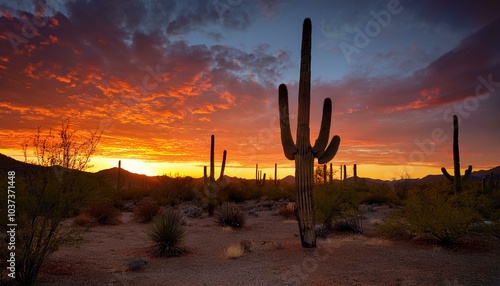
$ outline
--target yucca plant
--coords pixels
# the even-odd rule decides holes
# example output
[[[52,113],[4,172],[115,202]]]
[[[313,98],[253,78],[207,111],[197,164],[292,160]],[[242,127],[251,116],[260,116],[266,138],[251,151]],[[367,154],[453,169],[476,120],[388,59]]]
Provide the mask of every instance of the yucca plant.
[[[238,209],[232,207],[229,203],[225,202],[217,209],[215,213],[218,224],[222,226],[229,226],[239,228],[244,226],[246,222],[246,215]]]
[[[155,217],[150,225],[147,233],[150,238],[155,244],[156,249],[154,251],[154,255],[157,257],[161,257],[178,256],[184,254],[184,249],[180,245],[183,241],[185,236],[185,232],[182,226],[182,217],[174,211],[168,210],[162,215]]]

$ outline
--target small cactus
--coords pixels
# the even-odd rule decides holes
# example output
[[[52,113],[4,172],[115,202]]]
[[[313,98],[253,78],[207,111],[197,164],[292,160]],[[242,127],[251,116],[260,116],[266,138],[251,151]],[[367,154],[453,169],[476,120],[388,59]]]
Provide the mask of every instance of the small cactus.
[[[211,135],[211,140],[210,163],[210,177],[207,176],[207,168],[208,167],[204,166],[204,174],[205,192],[208,198],[208,212],[211,217],[214,213],[216,201],[216,198],[219,192],[220,185],[223,181],[227,152],[225,149],[223,152],[223,156],[221,169],[219,178],[216,181],[214,175],[215,171],[214,156],[214,139],[215,141],[214,135]]]
[[[258,170],[258,164],[256,164],[256,179],[255,177],[256,184],[259,189],[265,185],[266,174],[265,172],[262,176],[262,171],[260,170]]]
[[[467,170],[465,171],[464,176],[461,176],[460,169],[460,164],[458,134],[459,129],[458,122],[458,118],[455,114],[453,117],[453,150],[454,172],[454,176],[451,176],[446,169],[447,168],[442,167],[441,170],[444,176],[448,179],[453,183],[454,183],[454,187],[455,193],[460,193],[462,190],[462,182],[466,180],[470,177],[472,171],[472,167],[473,166],[469,165]]]

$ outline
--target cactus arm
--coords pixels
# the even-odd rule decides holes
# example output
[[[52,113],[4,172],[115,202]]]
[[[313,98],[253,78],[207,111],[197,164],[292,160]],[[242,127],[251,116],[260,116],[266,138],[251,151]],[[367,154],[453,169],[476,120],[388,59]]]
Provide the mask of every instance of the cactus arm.
[[[220,181],[222,181],[224,176],[225,165],[226,163],[227,152],[225,149],[223,152],[222,167],[221,165],[220,177],[217,179]]]
[[[450,175],[446,169],[447,168],[442,167],[441,170],[444,176],[452,182],[454,182],[454,177]]]
[[[340,144],[340,137],[336,135],[335,135],[329,145],[326,149],[325,151],[319,153],[318,156],[318,163],[320,164],[324,164],[328,162],[333,159],[337,152]]]
[[[284,152],[286,158],[290,160],[294,160],[294,157],[297,152],[297,149],[292,137],[289,118],[289,110],[288,97],[288,93],[286,85],[282,84],[279,87],[279,107],[280,121],[281,139]]]
[[[468,179],[470,176],[472,172],[472,167],[473,166],[469,165],[467,170],[465,172],[463,178],[462,176],[462,181],[464,181],[468,180]]]
[[[322,117],[320,131],[318,137],[315,142],[314,146],[312,147],[312,151],[314,154],[318,154],[320,152],[324,151],[327,146],[329,138],[329,134],[331,123],[332,104],[331,99],[327,98],[324,100]]]

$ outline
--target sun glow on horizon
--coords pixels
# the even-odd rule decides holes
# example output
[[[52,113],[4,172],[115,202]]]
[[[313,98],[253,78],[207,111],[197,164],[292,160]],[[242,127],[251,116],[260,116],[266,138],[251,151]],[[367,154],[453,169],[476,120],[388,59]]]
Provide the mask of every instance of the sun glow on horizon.
[[[149,176],[159,176],[163,175],[174,176],[190,176],[196,178],[203,177],[203,166],[209,167],[209,162],[167,162],[129,158],[120,158],[97,156],[92,156],[88,164],[87,172],[96,172],[114,167],[118,167],[118,161],[121,160],[121,168],[132,173],[141,174]],[[387,180],[406,178],[416,179],[431,175],[441,174],[440,167],[436,166],[422,165],[396,165],[374,164],[357,164],[357,177]],[[250,179],[254,179],[256,175],[255,165],[247,166],[236,164],[226,164],[224,175],[234,177]],[[293,161],[289,161],[285,164],[278,164],[278,169],[277,178],[282,179],[286,177],[295,175],[295,170]],[[274,162],[270,163],[262,162],[259,165],[259,170],[266,174],[266,179],[274,179]],[[21,150],[7,149],[0,149],[0,153],[4,154],[24,163],[24,157]],[[340,166],[344,164],[333,159],[332,163],[334,173],[333,179],[340,179]],[[343,163],[347,165],[347,177],[353,177],[353,167],[352,163]],[[220,162],[216,162],[215,169],[215,176],[219,178],[221,167]],[[28,160],[34,160],[34,158],[29,157]],[[330,171],[328,162],[328,173]],[[319,166],[316,163],[315,168]],[[211,172],[208,168],[207,172]]]

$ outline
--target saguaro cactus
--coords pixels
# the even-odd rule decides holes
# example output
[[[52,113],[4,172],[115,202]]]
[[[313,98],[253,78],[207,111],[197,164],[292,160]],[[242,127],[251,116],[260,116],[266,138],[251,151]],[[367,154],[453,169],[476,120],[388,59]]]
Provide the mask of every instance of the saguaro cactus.
[[[256,184],[259,189],[265,185],[266,174],[265,172],[262,176],[262,170],[258,170],[258,164],[256,164],[256,176],[255,178]]]
[[[461,177],[460,170],[460,161],[459,152],[458,133],[459,129],[458,122],[458,118],[455,114],[453,117],[453,126],[454,130],[453,135],[453,149],[454,171],[454,176],[451,176],[446,169],[447,168],[442,167],[441,170],[444,176],[454,183],[455,193],[460,193],[462,190],[462,182],[468,179],[471,174],[472,170],[472,166],[470,164],[465,172],[463,177]]]
[[[309,126],[310,114],[311,40],[312,28],[311,19],[305,18],[303,25],[300,73],[298,103],[298,114],[296,143],[294,143],[291,132],[289,117],[288,92],[285,84],[279,85],[279,103],[281,138],[284,153],[286,158],[295,162],[296,212],[299,228],[302,246],[307,248],[316,247],[316,242],[313,201],[312,199],[314,166],[314,158],[318,158],[318,163],[323,164],[329,162],[335,155],[338,149],[340,142],[340,136],[334,136],[329,145],[328,144],[331,121],[332,104],[329,98],[324,101],[322,118],[319,135],[313,147],[311,146],[310,139],[310,130]]]
[[[356,183],[358,177],[357,176],[357,166],[355,163],[353,166],[353,178]]]
[[[211,135],[211,140],[210,163],[210,175],[211,176],[207,177],[207,169],[204,165],[204,173],[205,193],[208,198],[208,211],[210,216],[213,215],[215,207],[216,198],[219,192],[219,185],[223,180],[224,173],[226,161],[227,151],[225,150],[223,151],[223,155],[221,168],[219,177],[216,181],[214,175],[215,171],[214,156],[214,135]]]

